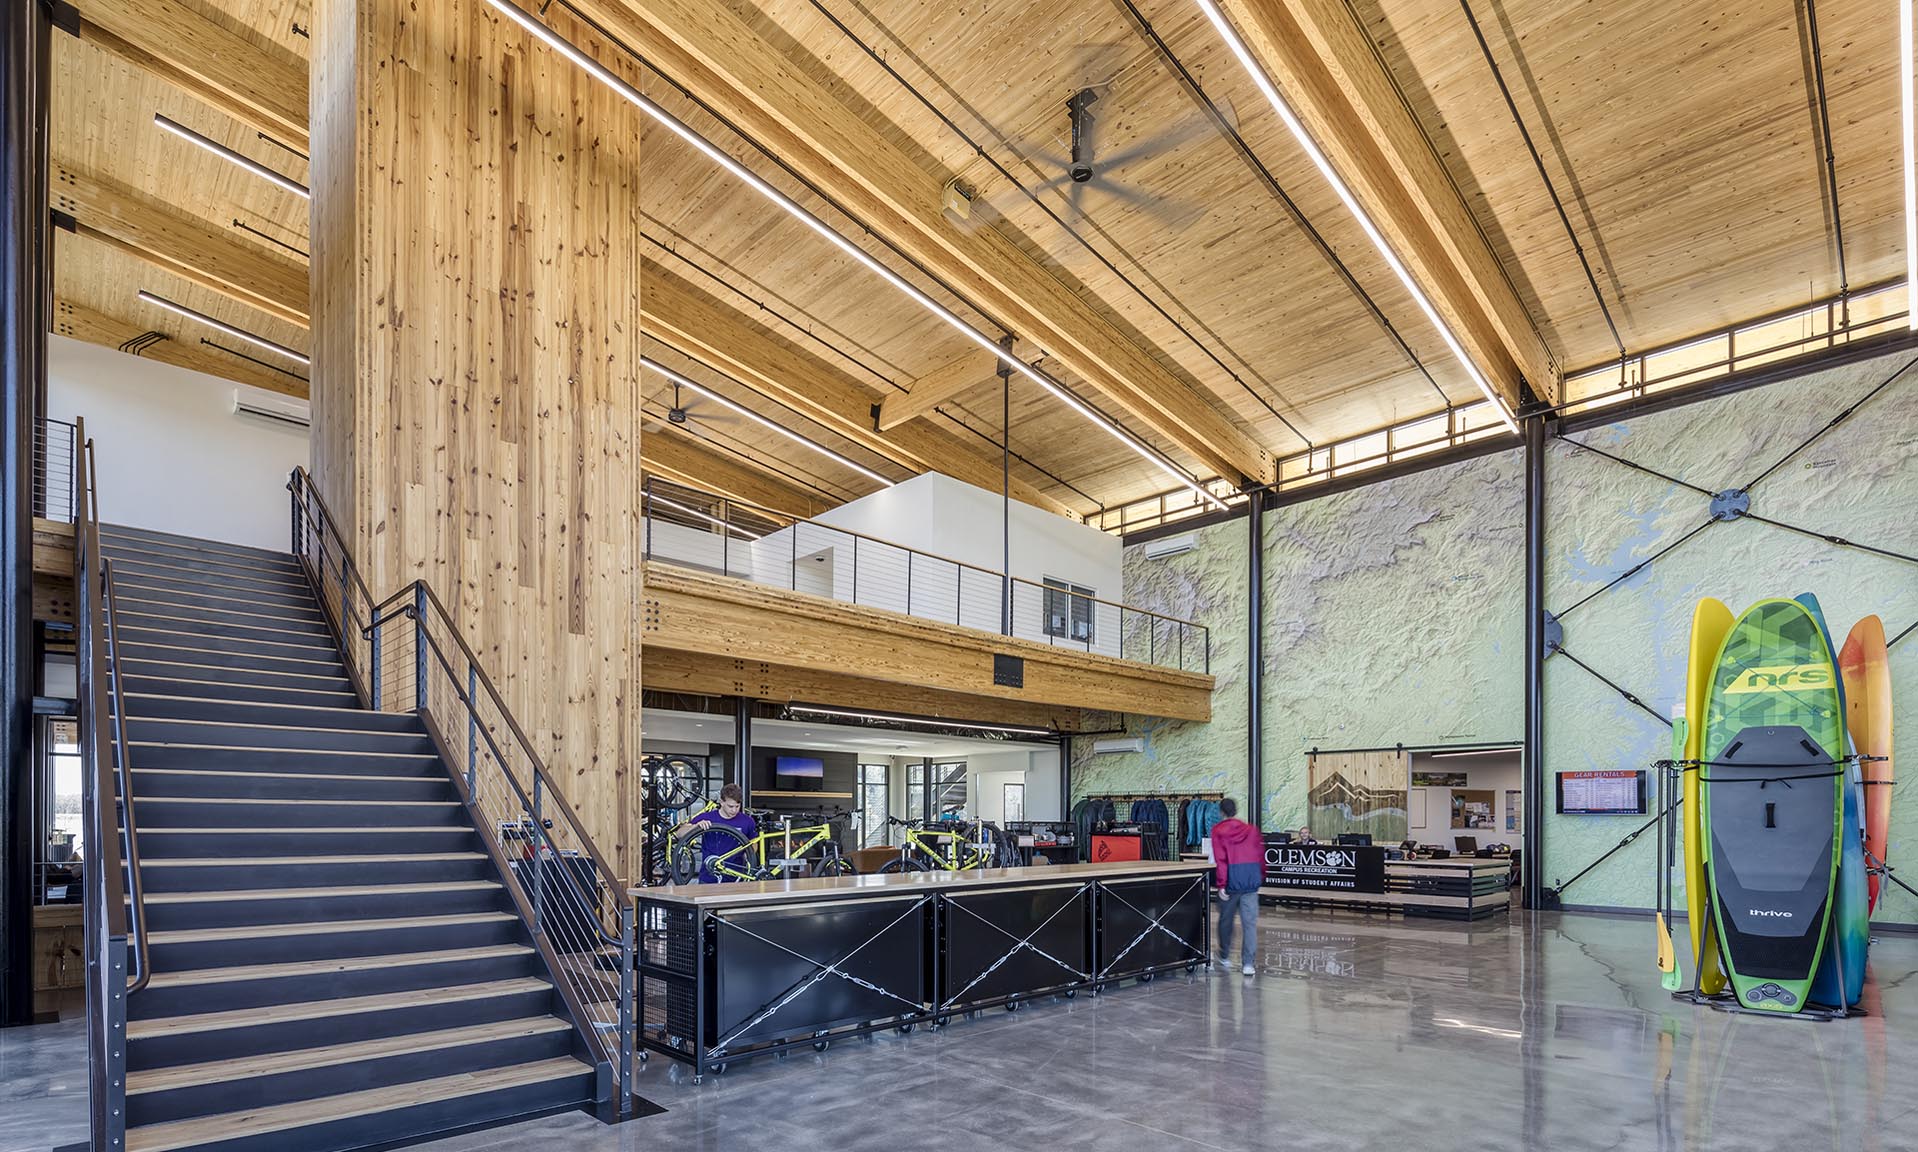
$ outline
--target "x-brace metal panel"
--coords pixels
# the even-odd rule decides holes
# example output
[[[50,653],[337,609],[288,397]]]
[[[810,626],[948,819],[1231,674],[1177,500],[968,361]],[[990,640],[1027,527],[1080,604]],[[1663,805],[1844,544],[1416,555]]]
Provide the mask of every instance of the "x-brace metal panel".
[[[813,968],[811,972],[765,1003],[744,1022],[714,1044],[709,1051],[712,1056],[722,1056],[731,1042],[771,1018],[824,979],[835,977],[899,1003],[912,1013],[923,1013],[926,1007],[924,1003],[907,999],[892,991],[847,971],[841,967],[898,925],[932,902],[933,896],[927,895],[916,900],[904,911],[847,952],[831,961],[822,961],[806,955],[724,917],[717,918],[719,923],[797,959]]]
[[[961,988],[939,1004],[942,1008],[961,1002],[966,993],[1023,951],[1030,951],[1061,968],[1077,981],[1090,980],[1090,975],[1036,946],[1030,942],[1064,912],[1074,907],[1074,902],[1090,890],[1091,883],[1079,885],[1070,898],[1023,937],[1016,937],[1009,931],[968,908],[957,900],[947,899],[945,908],[959,910],[1014,942],[1013,946]]]
[[[1178,909],[1187,896],[1196,888],[1203,894],[1204,874],[1199,874],[1165,910],[1155,917],[1138,908],[1111,887],[1101,886],[1101,891],[1149,921],[1146,927],[1099,971],[1098,978],[1106,978],[1123,958],[1156,932],[1163,934],[1178,943],[1183,951],[1194,955],[1201,961],[1208,959],[1203,946],[1196,948],[1188,941],[1164,926],[1163,920]]]

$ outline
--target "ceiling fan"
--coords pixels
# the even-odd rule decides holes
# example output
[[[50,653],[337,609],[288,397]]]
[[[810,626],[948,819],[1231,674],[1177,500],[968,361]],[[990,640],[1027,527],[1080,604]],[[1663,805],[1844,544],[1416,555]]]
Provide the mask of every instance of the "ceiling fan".
[[[1081,88],[1067,99],[1067,150],[1064,154],[1045,148],[1031,149],[1030,158],[1038,166],[1056,173],[1032,189],[1034,195],[1062,188],[1075,220],[1086,219],[1088,189],[1097,196],[1129,205],[1151,217],[1160,227],[1176,233],[1186,230],[1207,213],[1206,203],[1158,194],[1121,181],[1120,175],[1129,164],[1167,154],[1214,131],[1210,117],[1192,118],[1108,155],[1099,155],[1097,122],[1093,106],[1108,98],[1109,84]]]

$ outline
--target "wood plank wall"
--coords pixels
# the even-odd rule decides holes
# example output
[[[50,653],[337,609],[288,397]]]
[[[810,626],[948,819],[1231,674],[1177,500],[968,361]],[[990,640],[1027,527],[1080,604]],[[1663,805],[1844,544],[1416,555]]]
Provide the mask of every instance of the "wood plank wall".
[[[639,113],[477,0],[315,0],[313,27],[313,468],[323,496],[344,521],[370,590],[379,596],[424,577],[444,600],[613,866],[628,876],[637,841],[640,692]]]

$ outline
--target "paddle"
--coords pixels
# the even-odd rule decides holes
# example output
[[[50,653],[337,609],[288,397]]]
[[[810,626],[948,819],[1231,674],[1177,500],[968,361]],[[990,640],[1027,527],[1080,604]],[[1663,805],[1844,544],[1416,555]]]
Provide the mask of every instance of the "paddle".
[[[1661,975],[1661,984],[1666,990],[1676,992],[1682,988],[1682,978],[1677,966],[1675,950],[1668,920],[1671,901],[1671,864],[1669,858],[1670,838],[1660,832],[1657,856],[1659,872],[1657,893],[1658,903],[1656,918],[1657,946],[1657,962]],[[1673,760],[1682,761],[1685,750],[1687,721],[1683,704],[1674,708]],[[1664,783],[1669,787],[1672,777],[1667,771]]]

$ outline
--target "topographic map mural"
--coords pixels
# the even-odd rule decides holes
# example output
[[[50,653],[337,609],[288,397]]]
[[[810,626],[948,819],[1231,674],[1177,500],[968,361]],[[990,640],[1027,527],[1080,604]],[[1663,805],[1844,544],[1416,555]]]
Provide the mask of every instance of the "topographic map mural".
[[[1710,520],[1708,496],[1558,441],[1547,463],[1547,607],[1562,618],[1565,649],[1666,717],[1682,693],[1691,614],[1699,597],[1715,596],[1737,613],[1761,598],[1815,592],[1839,644],[1857,618],[1876,611],[1892,636],[1918,619],[1918,566],[1749,519],[1713,524],[1608,591],[1598,590]],[[1907,354],[1860,363],[1579,433],[1569,438],[1712,492],[1744,487],[1876,387],[1893,381],[1849,419],[1750,487],[1752,515],[1910,555],[1918,551],[1918,371],[1893,379],[1912,357]],[[1669,728],[1584,670],[1555,655],[1546,667],[1546,772],[1638,768],[1669,755]],[[1643,821],[1621,817],[1557,816],[1547,811],[1544,879],[1549,886],[1569,879]],[[1563,894],[1567,904],[1650,907],[1653,888],[1653,841],[1648,835],[1619,852]],[[1918,724],[1918,647],[1909,641],[1891,650],[1895,709],[1907,734]],[[1918,797],[1909,785],[1894,790],[1892,856],[1918,849]],[[1896,892],[1877,920],[1918,921],[1918,901]]]

